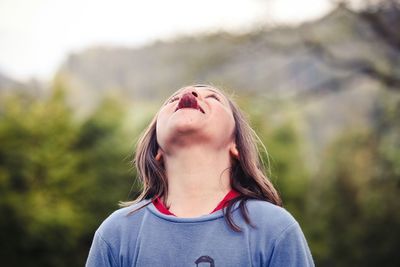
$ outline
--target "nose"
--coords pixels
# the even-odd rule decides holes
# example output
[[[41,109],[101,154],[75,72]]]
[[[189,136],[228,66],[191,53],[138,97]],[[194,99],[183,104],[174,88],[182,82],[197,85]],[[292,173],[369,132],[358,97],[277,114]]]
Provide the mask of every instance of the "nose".
[[[195,89],[191,88],[187,89],[182,92],[182,96],[189,94],[193,95],[194,97],[198,98],[199,94],[198,93]]]

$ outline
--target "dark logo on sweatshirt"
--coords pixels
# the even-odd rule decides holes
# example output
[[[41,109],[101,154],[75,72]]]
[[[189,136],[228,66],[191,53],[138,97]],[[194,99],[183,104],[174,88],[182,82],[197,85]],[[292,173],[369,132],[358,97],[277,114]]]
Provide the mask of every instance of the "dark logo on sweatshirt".
[[[209,263],[210,265],[210,267],[215,267],[214,262],[214,260],[210,257],[206,255],[199,257],[195,262],[196,266],[199,266],[200,263]]]

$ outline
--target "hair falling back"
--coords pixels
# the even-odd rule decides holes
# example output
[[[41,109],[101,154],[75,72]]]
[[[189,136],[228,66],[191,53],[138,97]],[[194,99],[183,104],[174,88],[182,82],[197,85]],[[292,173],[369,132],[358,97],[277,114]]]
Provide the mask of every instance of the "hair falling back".
[[[260,153],[257,144],[262,144],[260,139],[250,126],[245,117],[235,102],[225,94],[222,90],[212,87],[225,96],[228,101],[234,117],[235,125],[234,136],[239,155],[237,159],[232,159],[232,163],[230,169],[230,177],[231,187],[241,195],[229,201],[224,212],[224,216],[229,226],[235,231],[241,231],[240,227],[234,223],[231,215],[233,206],[238,202],[241,213],[246,223],[251,224],[246,206],[246,200],[253,199],[267,201],[278,206],[282,206],[281,198],[271,182],[266,175],[266,171],[263,165]],[[133,162],[137,170],[138,177],[142,183],[142,190],[139,196],[135,200],[121,203],[122,206],[128,206],[139,202],[146,199],[154,200],[158,196],[163,196],[167,199],[168,187],[168,183],[163,164],[155,159],[159,147],[157,141],[156,131],[157,113],[142,134],[137,143],[135,156]]]

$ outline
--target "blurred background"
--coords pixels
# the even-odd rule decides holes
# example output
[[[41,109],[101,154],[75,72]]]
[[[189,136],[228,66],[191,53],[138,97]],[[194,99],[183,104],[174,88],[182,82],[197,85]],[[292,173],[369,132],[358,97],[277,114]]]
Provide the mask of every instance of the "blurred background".
[[[400,1],[257,0],[149,1],[39,0],[0,0],[0,256],[3,266],[83,266],[96,228],[123,201],[136,197],[141,187],[131,163],[137,138],[168,95],[184,85],[196,83],[209,83],[227,91],[243,109],[268,150],[270,177],[282,195],[285,207],[300,221],[317,266],[400,266],[400,200]]]

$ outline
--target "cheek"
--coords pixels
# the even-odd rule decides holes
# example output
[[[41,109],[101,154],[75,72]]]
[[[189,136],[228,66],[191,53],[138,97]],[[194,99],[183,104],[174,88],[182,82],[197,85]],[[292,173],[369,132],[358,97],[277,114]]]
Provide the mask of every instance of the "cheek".
[[[165,125],[169,116],[171,116],[171,113],[173,113],[171,107],[165,106],[164,107],[160,109],[157,115],[156,124],[157,124],[157,128],[163,128],[159,126],[161,126]]]
[[[225,134],[229,134],[233,133],[235,126],[235,122],[233,116],[231,112],[223,108],[219,108],[221,109],[216,109],[216,111],[213,117],[214,122],[213,125],[218,126],[215,128],[219,128],[220,132]]]
[[[165,116],[161,113],[157,116],[156,127],[156,138],[159,145],[163,142],[164,137],[163,137],[165,134],[165,128],[166,120]]]

